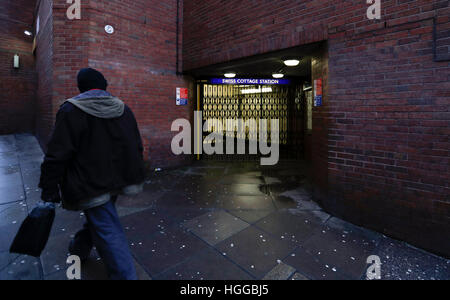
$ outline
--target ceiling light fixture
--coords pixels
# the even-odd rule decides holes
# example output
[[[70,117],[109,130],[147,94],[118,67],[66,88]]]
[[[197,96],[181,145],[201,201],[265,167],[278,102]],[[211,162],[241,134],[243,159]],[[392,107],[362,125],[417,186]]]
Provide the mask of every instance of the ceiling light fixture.
[[[234,73],[227,73],[223,75],[227,78],[235,78],[236,76],[236,74]]]
[[[273,76],[273,78],[278,79],[284,78],[284,74],[280,73],[275,73],[271,76]]]
[[[298,66],[300,64],[300,60],[294,59],[287,59],[289,60],[285,60],[284,63],[286,66],[293,67]]]
[[[30,31],[26,30],[25,32],[24,30],[24,34],[28,36],[31,36],[32,34]]]

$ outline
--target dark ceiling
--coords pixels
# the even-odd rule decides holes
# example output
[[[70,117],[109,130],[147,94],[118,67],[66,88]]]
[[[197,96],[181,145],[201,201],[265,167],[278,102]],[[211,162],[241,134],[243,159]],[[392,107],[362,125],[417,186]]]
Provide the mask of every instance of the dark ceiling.
[[[319,50],[320,44],[312,44],[310,45],[286,49],[281,51],[268,53],[237,60],[221,64],[213,65],[189,71],[187,73],[199,79],[213,78],[214,77],[223,78],[225,73],[231,72],[236,73],[238,78],[253,78],[257,77],[262,78],[271,78],[273,73],[282,70],[286,77],[309,77],[311,73],[311,58],[314,53]],[[298,67],[288,67],[284,65],[284,60],[287,58],[294,58],[302,60]]]

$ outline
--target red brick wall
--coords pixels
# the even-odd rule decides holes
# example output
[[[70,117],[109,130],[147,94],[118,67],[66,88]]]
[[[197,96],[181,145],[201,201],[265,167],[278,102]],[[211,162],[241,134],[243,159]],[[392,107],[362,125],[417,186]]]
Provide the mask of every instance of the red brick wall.
[[[36,50],[38,79],[37,120],[37,136],[45,151],[45,148],[54,125],[56,114],[61,104],[67,99],[79,93],[77,88],[76,79],[77,71],[82,68],[88,66],[89,15],[86,9],[88,1],[82,0],[82,20],[69,20],[66,15],[69,4],[62,0],[41,0],[37,12],[39,14],[41,30],[37,37],[37,46]]]
[[[53,73],[53,30],[52,7],[52,2],[49,0],[42,0],[37,3],[35,14],[36,14],[35,23],[39,16],[39,31],[36,37],[36,48],[35,52],[36,60],[37,85],[36,102],[36,135],[44,149],[53,126],[55,117],[54,113],[54,109],[52,101]]]
[[[187,157],[175,157],[171,151],[171,140],[174,135],[171,131],[171,123],[178,118],[190,119],[193,113],[192,100],[189,106],[183,107],[175,107],[176,87],[183,87],[190,88],[191,101],[193,94],[193,87],[187,78],[177,75],[177,52],[176,46],[177,38],[177,0],[165,1],[148,1],[140,0],[127,5],[120,1],[98,1],[92,3],[89,12],[90,22],[89,65],[102,71],[108,79],[110,86],[110,91],[125,101],[135,113],[144,141],[146,152],[146,157],[153,167],[168,167],[178,165],[184,162]],[[178,41],[179,47],[178,54],[181,54],[182,1],[180,1],[179,16],[180,20]],[[105,34],[104,25],[112,25],[115,29],[115,33],[111,35]],[[178,63],[181,71],[181,58]]]
[[[449,0],[382,1],[382,20],[372,21],[366,18],[367,3],[359,0],[335,1],[324,0],[304,1],[283,0],[277,1],[203,1],[185,0],[184,7],[183,55],[185,70],[267,52],[319,41],[328,41],[328,72],[326,66],[327,56],[322,54],[319,66],[313,69],[313,76],[326,76],[325,105],[314,110],[313,152],[314,178],[318,198],[326,209],[355,223],[362,224],[436,252],[450,255],[450,244],[441,242],[450,234],[449,150],[450,116],[450,66],[448,61],[450,17]],[[433,38],[433,26],[436,22],[436,45]]]
[[[449,220],[450,215],[449,190],[450,175],[449,168],[450,101],[449,62],[433,62],[432,35],[433,20],[425,19],[420,21],[397,25],[362,34],[330,40],[330,95],[330,136],[329,171],[331,198],[327,203],[349,219],[375,227],[381,227],[386,233],[401,237],[406,237],[421,246],[450,254],[450,244],[437,243],[442,237],[450,235]],[[341,201],[347,205],[338,206]]]
[[[26,36],[23,31],[27,30],[32,31],[33,25],[33,17],[34,5],[33,1],[18,0],[16,1],[1,1],[0,4],[0,134],[8,134],[20,132],[33,132],[34,128],[34,112],[36,83],[35,64],[34,58],[32,54],[32,47],[33,37]],[[13,69],[13,58],[16,53],[20,58],[20,69]]]
[[[76,84],[76,76],[79,69],[86,67],[93,67],[104,73],[109,83],[109,91],[120,98],[129,105],[136,115],[144,142],[146,159],[152,167],[170,167],[184,163],[187,158],[174,156],[170,150],[171,140],[174,135],[170,130],[172,122],[179,118],[191,118],[193,109],[192,102],[186,107],[175,107],[176,87],[188,87],[192,98],[194,87],[189,79],[178,75],[176,41],[179,43],[178,66],[181,71],[182,17],[183,8],[180,0],[179,19],[179,32],[177,40],[177,1],[101,1],[81,1],[81,20],[70,20],[65,16],[69,5],[63,0],[53,0],[53,28],[51,64],[52,80],[51,94],[40,102],[45,119],[40,118],[43,130],[41,140],[44,145],[52,127],[57,109],[64,100],[79,93]],[[109,35],[104,30],[105,25],[113,25],[116,33]],[[50,50],[46,50],[43,55],[48,55]],[[49,73],[39,72],[45,76]],[[46,46],[42,46],[43,52]]]

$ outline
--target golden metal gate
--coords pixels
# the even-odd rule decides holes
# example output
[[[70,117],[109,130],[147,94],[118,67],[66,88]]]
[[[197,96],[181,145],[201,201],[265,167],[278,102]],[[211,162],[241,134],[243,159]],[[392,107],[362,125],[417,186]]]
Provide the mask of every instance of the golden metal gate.
[[[294,98],[298,89],[292,86],[272,85],[221,85],[203,84],[202,93],[201,97],[202,101],[203,121],[208,123],[209,132],[204,132],[204,140],[208,134],[220,128],[224,131],[224,136],[230,136],[236,139],[243,139],[247,141],[259,141],[259,138],[266,138],[269,143],[271,139],[270,119],[279,119],[279,139],[280,147],[287,148],[293,137],[290,133],[290,131],[296,132],[290,126],[303,121],[290,122],[290,118],[294,116],[297,120],[300,115],[298,112],[302,108],[294,102]],[[227,120],[236,120],[241,119],[245,122],[251,120],[256,120],[256,127],[252,128],[246,128],[245,133],[241,133],[237,132],[237,128],[232,128]],[[208,157],[205,155],[204,159],[225,160],[248,160],[257,159],[259,156],[249,155],[230,156],[228,155],[217,155]],[[269,120],[268,125],[268,134],[261,137],[258,136],[260,119],[264,119]],[[298,144],[297,140],[294,144]]]

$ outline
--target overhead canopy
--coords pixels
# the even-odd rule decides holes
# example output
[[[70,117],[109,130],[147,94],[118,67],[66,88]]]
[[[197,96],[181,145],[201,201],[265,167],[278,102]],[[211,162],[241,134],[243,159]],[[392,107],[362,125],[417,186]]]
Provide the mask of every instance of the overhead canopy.
[[[253,77],[270,78],[275,73],[281,71],[287,77],[306,77],[310,75],[311,71],[311,58],[313,54],[320,46],[320,44],[314,44],[298,47],[286,49],[281,51],[273,52],[218,64],[188,71],[186,73],[198,78],[202,78],[223,77],[225,73],[231,72],[236,73],[238,78]],[[295,67],[286,67],[283,61],[290,58],[300,59],[300,64]]]

